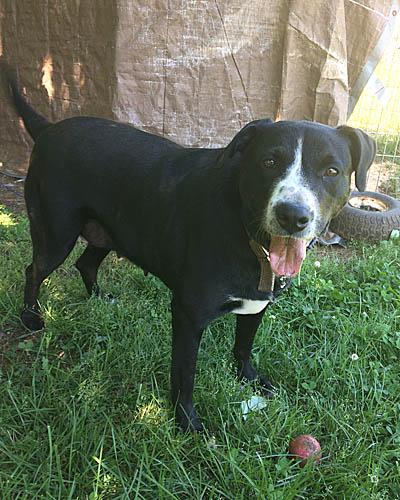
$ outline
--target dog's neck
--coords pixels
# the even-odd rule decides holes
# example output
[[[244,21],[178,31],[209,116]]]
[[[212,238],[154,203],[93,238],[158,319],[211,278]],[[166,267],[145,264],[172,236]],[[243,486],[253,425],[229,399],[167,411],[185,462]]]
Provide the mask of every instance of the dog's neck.
[[[259,262],[260,266],[260,277],[258,286],[258,290],[264,292],[273,293],[275,281],[275,276],[272,271],[269,259],[269,254],[268,250],[259,243],[253,239],[250,239],[249,242],[250,247],[256,256]]]

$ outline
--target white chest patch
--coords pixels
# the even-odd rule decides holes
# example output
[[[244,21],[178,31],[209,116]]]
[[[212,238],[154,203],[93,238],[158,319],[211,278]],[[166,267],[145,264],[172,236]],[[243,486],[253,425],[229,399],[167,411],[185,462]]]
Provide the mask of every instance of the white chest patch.
[[[269,301],[267,300],[253,300],[237,298],[231,297],[231,300],[236,301],[241,301],[241,305],[232,311],[233,313],[238,314],[245,315],[256,314],[260,312],[268,305]]]

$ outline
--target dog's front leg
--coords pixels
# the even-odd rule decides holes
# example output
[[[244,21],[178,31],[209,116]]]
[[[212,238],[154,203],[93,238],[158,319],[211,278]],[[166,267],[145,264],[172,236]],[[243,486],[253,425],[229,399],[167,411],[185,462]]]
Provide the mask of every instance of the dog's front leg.
[[[172,326],[173,330],[172,349],[171,380],[171,386],[172,402],[175,407],[176,420],[178,424],[183,430],[200,431],[203,429],[202,423],[199,419],[193,406],[192,397],[198,351],[204,326],[200,326],[198,321],[193,320],[177,302],[174,298],[172,304]]]
[[[262,311],[257,314],[247,315],[237,315],[236,326],[236,334],[233,352],[236,361],[238,365],[238,377],[241,381],[243,379],[261,386],[265,395],[269,397],[272,396],[273,386],[265,377],[259,375],[252,365],[250,361],[251,352],[256,332],[262,320],[266,307]]]

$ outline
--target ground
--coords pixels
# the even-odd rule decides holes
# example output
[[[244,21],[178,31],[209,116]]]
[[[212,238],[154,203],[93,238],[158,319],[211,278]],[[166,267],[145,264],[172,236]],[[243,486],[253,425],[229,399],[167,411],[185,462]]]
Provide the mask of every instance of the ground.
[[[11,175],[6,175],[2,173],[0,168],[0,204],[8,208],[16,213],[22,213],[25,209],[24,195],[23,190],[24,180],[22,175],[15,174]]]
[[[29,263],[31,250],[26,216],[15,214],[23,206],[11,197],[12,209],[0,209],[0,498],[177,499],[229,499],[266,498],[274,500],[355,498],[373,500],[400,498],[399,354],[400,350],[400,245],[393,241],[374,246],[352,244],[343,259],[336,250],[312,251],[294,287],[268,309],[255,341],[254,362],[277,386],[276,396],[244,421],[240,407],[255,394],[253,388],[236,380],[231,352],[234,333],[234,317],[230,314],[211,325],[205,333],[200,353],[196,380],[195,403],[207,430],[201,435],[185,435],[176,430],[169,398],[169,371],[171,340],[169,292],[155,277],[145,277],[139,269],[110,254],[100,272],[100,285],[118,299],[114,303],[87,295],[73,263],[84,248],[80,242],[69,259],[43,283],[41,299],[47,329],[34,335],[24,330],[20,322],[25,266]],[[319,466],[301,469],[287,454],[289,439],[300,434],[312,434],[321,442],[323,457]]]
[[[202,436],[183,435],[175,431],[169,399],[170,320],[168,292],[156,278],[146,277],[136,268],[110,255],[102,271],[101,283],[119,299],[115,304],[87,297],[73,263],[82,248],[80,244],[70,259],[44,284],[41,298],[47,323],[46,331],[33,335],[23,331],[18,320],[23,284],[23,267],[29,258],[30,248],[26,218],[17,219],[3,211],[0,227],[0,327],[6,347],[1,371],[0,448],[3,457],[0,472],[0,490],[3,498],[96,498],[267,498],[284,500],[298,498],[344,498],[387,499],[400,496],[398,397],[399,372],[398,361],[400,319],[398,313],[400,277],[394,264],[400,255],[399,246],[354,247],[348,261],[337,261],[330,253],[316,266],[316,253],[310,255],[298,284],[268,311],[256,341],[254,357],[259,369],[270,376],[278,387],[276,398],[265,408],[243,421],[240,406],[253,395],[253,389],[234,380],[231,352],[234,319],[229,315],[212,325],[205,335],[200,355],[195,398],[207,430]],[[320,467],[301,469],[286,456],[289,438],[302,433],[313,433],[321,443],[324,455]]]

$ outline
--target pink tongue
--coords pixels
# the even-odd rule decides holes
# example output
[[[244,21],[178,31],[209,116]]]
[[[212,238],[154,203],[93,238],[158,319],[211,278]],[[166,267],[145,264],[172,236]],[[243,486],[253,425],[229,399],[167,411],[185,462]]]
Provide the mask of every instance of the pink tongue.
[[[273,236],[271,239],[269,250],[270,262],[273,273],[278,276],[295,276],[299,272],[306,253],[307,240],[303,239],[297,239],[289,237]]]

